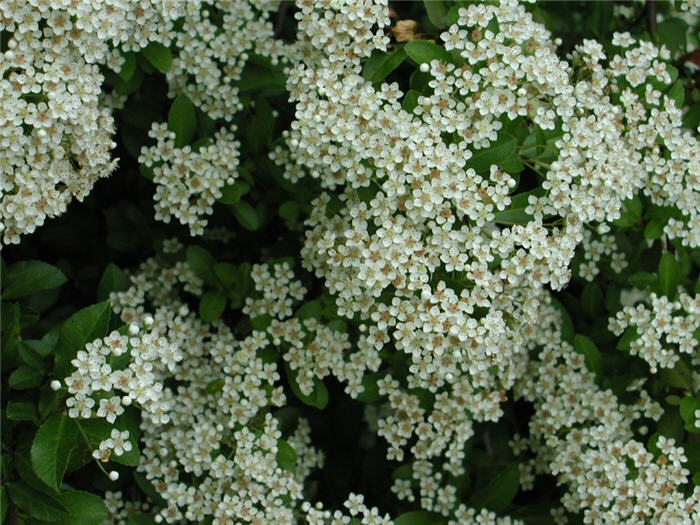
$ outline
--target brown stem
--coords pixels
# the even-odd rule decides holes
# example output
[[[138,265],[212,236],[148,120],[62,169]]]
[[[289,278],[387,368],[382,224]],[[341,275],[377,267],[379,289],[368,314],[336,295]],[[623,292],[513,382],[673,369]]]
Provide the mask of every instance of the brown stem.
[[[648,31],[651,37],[653,37],[657,30],[656,2],[656,0],[646,0],[647,24]]]

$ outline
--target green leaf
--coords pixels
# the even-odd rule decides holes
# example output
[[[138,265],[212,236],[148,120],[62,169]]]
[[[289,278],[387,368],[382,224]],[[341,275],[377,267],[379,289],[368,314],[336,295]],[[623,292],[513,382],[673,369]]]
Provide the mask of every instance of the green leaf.
[[[68,512],[68,516],[58,520],[52,521],[50,525],[100,525],[107,519],[109,514],[106,506],[102,499],[98,495],[82,491],[73,490],[60,493],[58,498]]]
[[[21,482],[12,482],[7,485],[10,498],[15,505],[24,512],[36,520],[49,521],[61,519],[67,516],[68,512],[64,505],[55,498],[49,495],[35,490]]]
[[[467,162],[467,167],[470,167],[481,173],[487,173],[490,169],[491,165],[500,165],[515,153],[516,149],[516,141],[514,136],[508,134],[502,133],[496,142],[492,143],[488,148],[477,150]]]
[[[66,377],[71,367],[71,361],[79,350],[83,350],[87,343],[99,338],[106,336],[108,332],[111,312],[109,302],[103,302],[81,309],[64,322],[60,329],[55,361],[55,377]]]
[[[680,81],[676,81],[670,89],[667,94],[668,98],[669,98],[675,102],[677,108],[682,108],[683,106],[685,95],[685,91],[683,85]]]
[[[311,300],[302,305],[295,314],[295,318],[296,317],[302,320],[313,318],[319,320],[322,314],[322,306],[320,300]]]
[[[297,454],[294,448],[285,440],[278,440],[277,446],[278,450],[276,455],[277,463],[281,468],[289,471],[294,472],[296,468],[297,460]]]
[[[308,396],[302,393],[296,380],[297,372],[291,369],[287,363],[284,364],[291,389],[298,398],[307,405],[323,410],[328,405],[328,392],[324,382],[316,377],[314,377],[314,387],[312,391]]]
[[[266,147],[271,144],[274,131],[275,119],[272,112],[272,108],[266,98],[258,96],[255,100],[255,110],[245,129],[247,142],[250,152],[254,155],[260,155]]]
[[[660,375],[666,384],[672,387],[685,389],[692,392],[694,383],[692,373],[688,365],[683,358],[680,358],[672,369],[666,368],[660,368],[659,371]]]
[[[168,115],[168,128],[175,133],[175,146],[180,148],[190,143],[195,134],[197,127],[197,117],[195,107],[188,97],[183,92],[176,97],[171,106]]]
[[[659,42],[666,45],[673,54],[686,48],[686,35],[688,28],[688,23],[679,18],[667,18],[657,25],[657,31],[656,35]]]
[[[252,328],[257,331],[263,331],[267,329],[271,324],[272,318],[269,314],[263,314],[250,319],[250,323]]]
[[[412,511],[401,514],[393,521],[395,525],[436,525],[439,523],[445,523],[445,519],[440,515],[436,513],[423,510]]]
[[[130,280],[126,273],[113,263],[111,261],[105,269],[98,285],[97,294],[97,301],[105,301],[109,299],[109,293],[114,292],[123,291],[129,288],[130,284]]]
[[[71,451],[77,446],[79,438],[78,430],[75,422],[64,413],[59,413],[46,420],[38,430],[34,438],[31,449],[31,462],[36,476],[54,490],[59,490]]]
[[[219,280],[224,286],[224,288],[229,289],[233,287],[237,284],[238,276],[238,272],[237,267],[230,263],[216,263],[213,268],[214,273]]]
[[[30,295],[40,291],[52,289],[57,287],[65,283],[67,279],[61,270],[56,267],[38,260],[30,260],[26,261],[20,261],[9,266],[4,277],[4,288],[2,295],[2,300],[11,300],[16,299]]]
[[[397,51],[388,53],[380,51],[375,51],[365,63],[363,68],[362,75],[365,79],[374,84],[382,81],[404,61],[406,57],[406,52],[400,47]]]
[[[635,326],[631,326],[626,329],[616,346],[617,349],[622,350],[629,350],[631,347],[631,343],[639,338],[640,335]]]
[[[678,263],[675,257],[670,252],[665,252],[662,256],[659,264],[658,277],[659,290],[661,294],[667,296],[671,299],[675,296],[680,280],[680,272]]]
[[[297,202],[293,201],[287,201],[280,205],[278,212],[280,217],[286,220],[294,220],[298,217],[301,210]]]
[[[260,225],[260,221],[254,208],[250,204],[242,200],[230,206],[233,213],[240,225],[246,229],[252,231],[259,229]]]
[[[202,297],[199,304],[199,313],[201,318],[206,322],[212,323],[219,319],[225,309],[227,299],[224,295],[217,291],[207,291]]]
[[[34,368],[23,365],[12,372],[8,379],[9,386],[13,389],[18,390],[23,390],[36,387],[42,383],[42,373]]]
[[[591,283],[587,283],[582,292],[581,300],[581,304],[585,312],[594,317],[601,317],[604,313],[604,297],[600,287],[597,283],[593,282]]]
[[[172,54],[169,48],[158,42],[150,42],[141,52],[146,59],[158,70],[163,73],[167,72],[171,67],[173,59]]]
[[[586,365],[588,369],[598,375],[602,372],[602,364],[603,360],[600,351],[596,345],[591,339],[584,335],[576,334],[574,338],[574,347],[576,351],[584,356]]]
[[[133,75],[136,69],[136,55],[132,52],[127,52],[123,54],[124,62],[118,75],[123,81],[128,82]]]
[[[364,376],[362,381],[363,391],[357,396],[357,400],[364,403],[374,403],[381,399],[377,382],[381,375],[380,373],[372,373]]]
[[[126,525],[156,525],[153,514],[148,514],[139,512],[131,514],[127,517]]]
[[[679,402],[680,412],[681,416],[684,421],[695,421],[695,410],[700,409],[700,400],[694,398],[690,396],[686,396]]]
[[[663,235],[663,231],[666,224],[668,220],[667,218],[655,217],[650,221],[645,228],[644,233],[644,237],[651,240],[658,239]]]
[[[6,416],[9,420],[22,421],[37,421],[37,413],[35,405],[31,402],[27,401],[17,401],[15,402],[9,402],[6,411]]]
[[[412,113],[418,104],[418,97],[422,96],[421,93],[415,90],[411,89],[406,94],[402,103],[403,110]]]
[[[657,282],[657,275],[649,272],[641,271],[633,274],[628,277],[627,282],[629,285],[641,288],[647,287],[652,285]]]
[[[410,58],[418,64],[429,63],[433,60],[437,60],[443,62],[452,62],[453,60],[452,55],[442,46],[432,41],[424,40],[414,40],[407,43],[403,48],[406,54]]]
[[[42,356],[30,345],[24,340],[19,347],[19,353],[20,357],[25,364],[31,368],[38,369],[36,370],[42,371],[44,367]]]
[[[614,221],[613,224],[622,228],[628,228],[634,225],[642,219],[642,205],[641,201],[638,197],[634,197],[623,201],[623,209],[620,218]]]
[[[424,0],[424,6],[430,21],[436,28],[442,28],[446,27],[446,18],[448,10],[445,4],[442,0]]]
[[[224,204],[234,204],[240,201],[241,197],[246,194],[250,190],[250,186],[246,182],[242,181],[236,181],[234,184],[225,186],[222,190],[222,196],[217,200]]]
[[[519,486],[519,471],[517,465],[513,464],[502,471],[485,486],[475,492],[470,500],[470,504],[478,508],[486,508],[497,512],[502,510],[508,506],[517,493]]]
[[[205,248],[195,245],[191,245],[187,247],[186,256],[188,263],[196,275],[203,279],[208,284],[212,286],[218,286],[219,283],[214,272],[213,267],[216,263],[214,257]]]
[[[517,208],[508,210],[498,211],[494,213],[494,219],[497,224],[526,224],[535,218],[533,216],[525,212],[525,208]]]
[[[4,523],[7,514],[7,510],[9,505],[9,501],[6,488],[3,484],[0,488],[0,523]]]

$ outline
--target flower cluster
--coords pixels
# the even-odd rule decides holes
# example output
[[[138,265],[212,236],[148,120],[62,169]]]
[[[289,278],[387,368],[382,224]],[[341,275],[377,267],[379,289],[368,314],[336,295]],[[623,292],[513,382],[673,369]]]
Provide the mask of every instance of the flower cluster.
[[[562,339],[560,313],[550,305],[543,309],[540,325],[526,329],[528,347],[538,352],[537,359],[528,363],[528,371],[516,384],[516,394],[535,404],[535,413],[529,424],[530,436],[515,441],[515,450],[532,449],[537,456],[528,464],[539,473],[550,472],[556,476],[560,483],[568,485],[568,491],[562,499],[563,506],[574,513],[582,509],[586,523],[662,523],[693,524],[700,501],[700,487],[696,487],[689,499],[683,496],[682,487],[687,483],[688,470],[682,466],[687,460],[682,448],[662,435],[656,442],[656,451],[650,450],[636,438],[634,427],[640,435],[645,427],[632,424],[643,418],[657,421],[663,412],[659,404],[652,400],[643,387],[644,380],[632,382],[626,389],[636,394],[637,402],[631,405],[624,404],[609,390],[603,390],[596,384],[594,374],[586,368],[583,355],[575,352],[572,346]]]
[[[608,329],[619,337],[627,331],[632,331],[635,336],[629,344],[630,355],[637,355],[648,363],[652,373],[656,373],[659,368],[673,368],[682,354],[689,354],[694,364],[699,363],[697,329],[700,322],[700,295],[691,296],[681,291],[677,300],[672,301],[664,296],[657,296],[654,292],[647,297],[648,304],[641,303],[625,307],[609,320]]]
[[[131,324],[129,328],[130,337],[114,331],[105,338],[88,343],[70,363],[76,368],[64,381],[70,396],[66,401],[70,417],[87,419],[96,416],[113,423],[124,411],[124,407],[135,403],[146,415],[155,421],[168,422],[167,409],[162,396],[163,384],[160,378],[166,370],[173,370],[183,357],[178,345],[169,341],[153,330],[140,331],[137,325]]]
[[[150,259],[142,265],[140,272],[132,277],[132,288],[112,295],[113,306],[125,321],[138,317],[146,306],[154,310],[153,326],[159,335],[178,345],[183,357],[172,369],[162,370],[162,380],[173,379],[177,386],[163,388],[158,399],[164,407],[163,418],[150,417],[146,411],[141,427],[143,448],[139,469],[168,503],[159,516],[168,522],[176,522],[183,519],[197,521],[212,517],[216,525],[237,523],[293,523],[294,502],[299,500],[304,476],[321,464],[323,457],[310,446],[308,425],[300,422],[290,438],[299,460],[294,470],[284,470],[277,464],[278,444],[282,437],[277,419],[272,416],[271,409],[285,404],[285,396],[281,387],[276,385],[280,378],[275,364],[264,361],[257,351],[266,346],[265,333],[256,331],[239,341],[221,320],[213,324],[203,323],[187,305],[181,292],[198,289],[202,284],[182,262],[167,266],[156,259]],[[168,252],[177,249],[177,243],[168,243]],[[187,483],[193,476],[197,484]]]
[[[235,126],[228,131],[219,130],[208,144],[194,147],[188,145],[181,148],[175,147],[175,133],[168,130],[166,123],[154,123],[148,135],[157,141],[152,147],[144,147],[138,160],[146,168],[152,169],[153,179],[157,186],[154,194],[156,219],[168,223],[173,217],[183,224],[188,226],[192,235],[202,235],[207,224],[206,215],[212,214],[215,201],[222,196],[222,189],[225,185],[234,183],[237,173],[232,168],[238,165],[239,143],[234,137]]]
[[[587,281],[592,282],[596,276],[600,273],[600,266],[601,260],[605,257],[614,273],[620,273],[627,267],[627,263],[624,253],[618,250],[614,236],[610,235],[595,235],[591,230],[584,230],[584,236],[581,244],[584,260],[579,266],[578,275]]]
[[[48,218],[64,213],[72,197],[82,201],[99,178],[109,175],[117,165],[112,156],[114,124],[109,111],[99,102],[103,78],[95,62],[106,50],[103,36],[90,31],[82,25],[91,17],[81,16],[70,2],[54,2],[49,6],[40,0],[7,0],[0,2],[0,29],[3,33],[0,87],[0,192],[0,228],[4,243],[18,243],[20,235],[32,232]]]

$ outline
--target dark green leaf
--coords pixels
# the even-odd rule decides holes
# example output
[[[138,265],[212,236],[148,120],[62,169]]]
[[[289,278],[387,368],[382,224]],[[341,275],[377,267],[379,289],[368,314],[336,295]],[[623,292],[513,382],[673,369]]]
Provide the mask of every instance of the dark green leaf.
[[[314,376],[314,387],[311,393],[308,396],[302,393],[296,380],[297,372],[292,370],[286,362],[285,364],[285,368],[291,389],[300,400],[306,404],[322,410],[328,405],[328,392],[326,387],[322,380],[321,380]]]
[[[659,265],[658,274],[659,282],[658,280],[660,294],[668,296],[671,300],[675,296],[680,280],[680,274],[678,262],[674,256],[669,252],[665,252],[662,256]]]
[[[424,40],[414,40],[407,43],[404,47],[405,54],[418,64],[429,63],[433,60],[437,60],[443,62],[452,62],[453,59],[451,54],[442,46],[432,41]]]
[[[197,128],[197,117],[194,105],[190,100],[188,96],[182,93],[176,97],[171,106],[168,115],[168,128],[175,133],[175,146],[179,148],[189,144],[194,136]]]
[[[593,317],[599,317],[604,314],[604,297],[600,287],[597,283],[593,282],[591,283],[587,283],[583,290],[581,298],[581,305],[586,313],[587,313]]]
[[[412,113],[415,108],[418,104],[418,99],[421,95],[421,93],[415,90],[411,89],[406,94],[402,103],[402,107],[406,112]]]
[[[64,413],[60,413],[51,417],[41,425],[34,438],[31,449],[31,463],[37,477],[53,489],[58,490],[61,484],[71,451],[78,445],[79,434],[75,422]]]
[[[671,88],[667,94],[668,98],[669,98],[675,102],[677,108],[682,108],[684,103],[685,91],[683,85],[680,81],[676,81]]]
[[[491,165],[500,165],[515,153],[516,149],[516,139],[511,135],[502,133],[496,142],[492,143],[488,148],[477,150],[467,162],[467,167],[470,167],[481,173],[488,173],[490,169]]]
[[[596,344],[591,339],[584,335],[576,334],[574,340],[574,347],[576,351],[584,355],[587,368],[591,371],[598,375],[602,372],[602,355]]]
[[[294,472],[296,468],[297,460],[297,454],[293,447],[285,440],[279,440],[277,444],[278,449],[276,457],[278,466],[283,469]]]
[[[533,216],[525,212],[525,208],[519,208],[494,212],[495,222],[501,224],[526,224],[535,218]]]
[[[402,47],[396,51],[388,53],[381,51],[375,51],[369,59],[365,63],[363,68],[362,75],[365,79],[374,84],[382,81],[405,60],[406,54]]]
[[[680,358],[672,369],[666,368],[660,368],[660,374],[665,383],[672,387],[686,389],[684,390],[692,391],[694,382],[692,373],[688,365],[683,358]]]
[[[471,505],[480,508],[486,508],[497,512],[502,510],[508,506],[517,493],[519,486],[519,471],[517,465],[513,464],[501,472],[486,485],[475,492],[470,501]]]
[[[629,350],[631,346],[631,343],[639,338],[639,333],[635,326],[629,326],[623,334],[616,346],[617,349],[622,350]]]
[[[439,523],[445,523],[446,520],[436,513],[423,510],[412,511],[401,514],[393,521],[395,525],[436,525]]]
[[[260,222],[255,209],[250,204],[242,200],[230,206],[233,213],[240,225],[246,229],[252,231],[257,230],[260,226]]]
[[[649,272],[640,271],[633,274],[629,276],[627,281],[629,285],[642,288],[652,285],[657,282],[657,275]]]
[[[101,497],[95,494],[82,491],[72,490],[61,493],[58,498],[68,512],[68,516],[58,520],[51,521],[51,525],[101,525],[108,517],[108,510]]]
[[[136,58],[134,52],[127,52],[123,54],[124,62],[120,71],[118,74],[124,82],[128,82],[134,73],[136,68]]]
[[[241,197],[246,194],[250,190],[250,186],[246,182],[242,181],[236,181],[234,184],[225,186],[222,190],[222,197],[219,198],[218,201],[224,204],[234,204],[240,201]]]
[[[674,55],[677,51],[681,51],[685,50],[686,44],[686,35],[688,28],[688,23],[679,18],[667,18],[657,25],[657,35],[659,42],[666,45]]]
[[[17,401],[15,402],[9,402],[6,411],[6,417],[11,420],[20,421],[37,421],[37,413],[35,405],[31,402],[27,401]]]
[[[55,498],[49,495],[35,490],[21,482],[12,482],[7,485],[10,498],[15,505],[25,513],[36,520],[49,521],[61,519],[67,516],[68,512],[64,505]]]
[[[287,201],[279,206],[278,213],[281,218],[288,220],[294,220],[298,217],[301,210],[297,202],[293,201]]]
[[[102,302],[82,309],[71,316],[61,327],[57,347],[55,373],[56,377],[66,377],[71,367],[71,361],[79,350],[83,349],[87,343],[107,335],[108,331],[111,312],[109,302]]]
[[[322,308],[321,304],[319,300],[311,300],[306,303],[299,308],[294,316],[302,320],[312,318],[320,320],[322,313]]]
[[[660,238],[663,234],[664,228],[667,222],[667,218],[655,217],[650,221],[645,228],[644,233],[644,237],[652,240]]]
[[[219,319],[225,309],[227,299],[224,295],[217,291],[207,291],[202,297],[199,304],[199,313],[201,318],[206,322],[214,322]]]
[[[112,292],[116,292],[126,290],[130,285],[130,280],[126,273],[113,263],[110,262],[105,269],[98,285],[97,294],[97,301],[105,301],[109,299],[109,294]]]
[[[173,58],[170,49],[158,42],[151,42],[141,51],[151,65],[163,73],[167,72],[171,67]]]
[[[10,387],[16,390],[22,390],[36,387],[42,383],[42,375],[39,370],[23,365],[12,372],[9,377],[8,382]]]
[[[188,263],[196,275],[203,279],[208,284],[215,286],[219,284],[213,269],[216,262],[212,255],[204,248],[196,245],[190,245],[187,249],[186,256]]]
[[[56,288],[68,280],[61,270],[49,264],[36,260],[29,260],[15,263],[8,267],[4,279],[4,288],[2,295],[2,300],[11,300],[27,296],[40,291]]]
[[[441,29],[446,27],[446,18],[448,10],[445,4],[442,0],[424,0],[424,6],[430,21],[435,27]]]

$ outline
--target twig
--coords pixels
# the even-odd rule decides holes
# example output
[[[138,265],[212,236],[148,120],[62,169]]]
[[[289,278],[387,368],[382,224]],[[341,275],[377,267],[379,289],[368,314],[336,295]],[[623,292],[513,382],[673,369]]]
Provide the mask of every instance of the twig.
[[[274,35],[277,39],[280,35],[285,17],[286,17],[286,13],[288,9],[289,2],[283,0],[278,11],[276,21]]]
[[[656,2],[656,0],[646,0],[647,26],[650,36],[653,37],[657,30]]]

